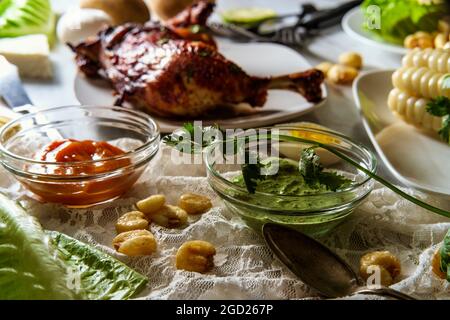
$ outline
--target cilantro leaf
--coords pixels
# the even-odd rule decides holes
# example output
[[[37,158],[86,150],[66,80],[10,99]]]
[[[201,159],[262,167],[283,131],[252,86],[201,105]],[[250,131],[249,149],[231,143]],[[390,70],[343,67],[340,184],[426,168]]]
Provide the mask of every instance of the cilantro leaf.
[[[436,98],[431,100],[427,105],[427,109],[425,110],[431,114],[438,117],[442,117],[447,115],[450,114],[450,99],[444,96],[440,96]]]
[[[167,145],[176,148],[180,151],[184,152],[185,150],[189,150],[192,154],[200,152],[206,147],[210,145],[215,142],[219,132],[223,138],[224,132],[216,125],[212,126],[203,128],[201,126],[195,125],[192,123],[185,123],[181,130],[183,132],[176,132],[169,135],[163,138],[163,142]],[[198,137],[195,136],[197,133]]]
[[[325,172],[323,167],[320,162],[320,158],[315,152],[314,148],[307,148],[302,151],[299,164],[299,170],[305,181],[309,186],[313,187],[323,185],[329,190],[336,191],[343,188],[348,185],[350,185],[351,181],[345,177],[335,172]]]
[[[341,175],[335,172],[322,172],[319,177],[319,179],[320,183],[326,186],[328,190],[335,191],[342,189],[350,185],[352,181]]]
[[[447,142],[450,144],[450,115],[446,117],[443,123],[443,125],[440,131],[439,132],[440,136]]]
[[[192,137],[194,134],[195,127],[193,123],[189,122],[190,123],[186,123],[183,125],[183,129],[187,131]]]
[[[307,148],[302,151],[299,164],[299,169],[300,173],[303,177],[306,183],[313,185],[317,183],[321,172],[323,171],[323,167],[320,163],[320,157],[315,153],[314,148]]]
[[[247,190],[250,194],[254,194],[256,190],[257,182],[265,179],[265,176],[261,174],[261,170],[264,166],[260,161],[260,160],[257,154],[247,152],[245,155],[245,164],[242,165],[242,174]]]
[[[183,133],[187,134],[190,138],[190,140],[186,141],[183,134],[175,133],[168,135],[163,138],[163,142],[167,145],[171,146],[172,147],[179,148],[188,144],[192,145],[194,133],[194,127],[193,123],[185,123],[182,128]]]
[[[443,125],[439,132],[440,135],[445,142],[450,143],[450,99],[444,96],[440,96],[435,99],[433,99],[428,103],[427,107],[427,111],[434,116],[440,117],[444,117]],[[450,78],[446,77],[445,79],[450,79]]]

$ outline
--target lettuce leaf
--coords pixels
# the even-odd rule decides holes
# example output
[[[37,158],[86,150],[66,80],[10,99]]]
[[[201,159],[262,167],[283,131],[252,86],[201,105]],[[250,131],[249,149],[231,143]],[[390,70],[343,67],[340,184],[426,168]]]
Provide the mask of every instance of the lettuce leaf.
[[[63,263],[54,253],[54,249],[49,238],[44,232],[37,220],[29,215],[17,204],[0,194],[0,300],[13,300],[17,299],[26,300],[32,300],[72,299],[77,297],[67,286],[66,270]]]
[[[50,0],[0,0],[0,37],[14,37],[33,34],[46,34],[51,44],[54,39],[54,33],[56,18],[52,10]]]
[[[127,299],[131,297],[143,288],[147,282],[147,278],[129,268],[124,264],[110,256],[81,242],[66,235],[53,231],[44,231],[36,219],[26,213],[22,207],[0,194],[0,300],[55,300],[78,299]]]
[[[71,270],[70,275],[70,282],[76,287],[77,280],[81,296],[87,299],[104,300],[115,299],[113,300],[126,299],[131,297],[141,290],[147,284],[147,278],[131,269],[124,264],[105,253],[68,236],[54,231],[48,232],[59,252],[59,255]]]
[[[417,31],[425,31],[429,32],[436,31],[439,19],[449,13],[448,7],[444,2],[441,4],[422,4],[415,0],[365,0],[361,6],[367,21],[369,21],[373,18],[370,10],[367,10],[369,6],[379,6],[381,15],[380,18],[381,25],[380,29],[369,28],[365,22],[364,28],[378,37],[389,42],[401,44],[405,37]]]

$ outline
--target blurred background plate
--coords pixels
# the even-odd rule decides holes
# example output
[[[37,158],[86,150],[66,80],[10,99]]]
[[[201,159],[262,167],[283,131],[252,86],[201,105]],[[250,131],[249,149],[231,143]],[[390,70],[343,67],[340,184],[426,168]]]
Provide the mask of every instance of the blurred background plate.
[[[389,43],[375,37],[371,34],[363,29],[363,25],[364,19],[363,13],[360,7],[357,7],[348,12],[344,17],[342,21],[342,26],[345,32],[351,37],[359,41],[363,44],[371,45],[375,48],[385,51],[397,54],[403,55],[407,53],[407,49],[399,45]]]
[[[416,189],[448,197],[450,193],[450,146],[437,138],[433,137],[398,119],[392,114],[387,104],[388,95],[392,87],[391,80],[394,70],[386,70],[382,71],[374,71],[363,74],[354,82],[353,92],[357,105],[362,113],[364,126],[381,159],[396,178],[403,183]]]
[[[228,59],[236,63],[252,76],[276,76],[293,73],[312,68],[305,58],[295,51],[285,46],[269,43],[250,43],[242,44],[221,40],[219,44],[219,51]],[[204,119],[203,125],[218,124],[223,128],[248,128],[265,126],[277,123],[289,121],[314,110],[325,103],[328,94],[325,86],[323,84],[324,100],[318,104],[308,103],[299,93],[283,90],[270,90],[267,102],[264,107],[251,110],[251,114],[240,115],[227,118],[222,115],[216,118]],[[116,99],[111,88],[103,81],[88,79],[78,72],[75,81],[75,94],[80,103],[84,105],[112,105]],[[169,133],[183,125],[187,121],[177,121],[155,117],[163,133]],[[248,109],[243,107],[244,113]]]

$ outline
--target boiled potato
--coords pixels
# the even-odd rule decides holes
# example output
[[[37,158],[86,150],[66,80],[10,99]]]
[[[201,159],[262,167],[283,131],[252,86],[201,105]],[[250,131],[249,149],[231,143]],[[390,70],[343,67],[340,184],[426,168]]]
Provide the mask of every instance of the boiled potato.
[[[162,20],[167,20],[175,16],[187,7],[197,1],[195,0],[145,0],[153,12]]]
[[[438,25],[438,31],[444,33],[450,33],[450,23],[448,21],[444,20],[439,20]]]
[[[148,8],[146,4],[143,0],[80,0],[80,7],[83,8],[99,9],[107,13],[112,19],[115,25],[123,24],[127,22],[146,23],[150,18],[150,13]]]
[[[339,84],[348,84],[352,83],[354,79],[358,76],[358,70],[355,68],[347,66],[341,65],[335,65],[329,70],[328,74],[328,78],[332,83]]]
[[[363,60],[361,55],[355,52],[344,52],[346,53],[342,53],[339,57],[339,63],[346,66],[355,68],[356,69],[361,69],[363,64]]]
[[[334,65],[333,63],[326,61],[324,62],[322,62],[315,67],[317,69],[321,71],[325,74],[325,77],[327,77],[329,71]]]
[[[426,32],[420,31],[406,37],[404,41],[404,47],[409,49],[418,48],[416,47],[423,49],[429,48],[433,48],[434,46],[434,39],[432,34]]]

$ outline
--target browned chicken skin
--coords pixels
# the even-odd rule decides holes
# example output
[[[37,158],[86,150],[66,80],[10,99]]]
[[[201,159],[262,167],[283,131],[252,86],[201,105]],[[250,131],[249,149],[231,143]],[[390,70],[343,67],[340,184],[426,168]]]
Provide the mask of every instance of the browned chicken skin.
[[[318,103],[322,98],[321,85],[324,79],[323,73],[314,69],[305,72],[277,78],[261,78],[248,76],[239,66],[228,60],[218,52],[214,40],[206,33],[199,31],[205,24],[207,18],[213,10],[213,4],[204,0],[195,4],[165,24],[151,23],[141,26],[130,24],[108,29],[100,33],[98,37],[74,47],[78,67],[89,77],[102,76],[109,80],[119,96],[119,102],[127,101],[136,107],[161,116],[192,118],[202,116],[213,109],[226,105],[246,102],[253,106],[263,106],[266,101],[268,88],[281,88],[298,91],[309,101]]]

